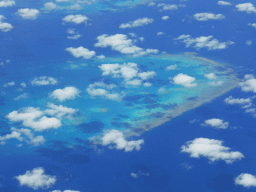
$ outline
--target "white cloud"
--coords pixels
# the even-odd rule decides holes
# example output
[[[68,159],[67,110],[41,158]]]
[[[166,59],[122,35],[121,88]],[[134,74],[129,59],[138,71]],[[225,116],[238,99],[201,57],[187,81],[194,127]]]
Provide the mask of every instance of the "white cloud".
[[[158,7],[162,7],[164,11],[165,10],[178,10],[178,5],[172,4],[167,4],[161,3],[163,4],[158,4]]]
[[[194,18],[199,21],[215,20],[221,20],[225,19],[225,16],[221,14],[205,13],[198,13],[194,15]]]
[[[210,74],[206,74],[203,76],[211,80],[216,79],[217,79],[217,78],[216,74],[212,73],[208,73]]]
[[[45,9],[48,10],[52,10],[57,9],[57,5],[55,3],[51,2],[48,2],[44,4]]]
[[[231,96],[230,96],[224,100],[224,102],[231,105],[235,104],[239,104],[242,105],[251,103],[253,101],[249,98],[246,99],[242,98],[234,98]]]
[[[20,141],[21,141],[25,140],[27,143],[32,145],[35,146],[43,145],[45,141],[44,137],[42,136],[37,136],[35,137],[31,130],[22,128],[23,129],[17,129],[13,127],[11,129],[11,134],[8,134],[4,136],[0,137],[1,144],[5,144],[5,141],[10,139],[14,138]]]
[[[204,124],[200,124],[203,126],[210,126],[214,128],[221,129],[227,129],[229,125],[229,124],[228,122],[224,122],[223,120],[215,118],[210,119],[204,121]]]
[[[2,15],[0,15],[0,30],[4,32],[6,32],[10,31],[13,27],[10,23],[6,23],[1,21],[6,18]]]
[[[159,32],[158,31],[157,36],[165,34],[163,32]]]
[[[57,89],[50,94],[50,96],[51,98],[59,100],[61,102],[65,101],[66,100],[70,100],[70,99],[72,100],[76,98],[76,97],[80,95],[78,94],[82,91],[80,91],[75,87],[66,87],[62,89]]]
[[[22,8],[24,9],[19,9],[16,13],[22,17],[23,19],[27,19],[34,20],[38,17],[39,11],[36,9]]]
[[[89,59],[96,55],[95,51],[91,51],[88,49],[81,46],[77,48],[70,47],[65,49],[65,51],[69,51],[73,56],[77,58],[82,57],[85,59]]]
[[[135,141],[128,141],[124,138],[124,134],[121,131],[112,129],[113,130],[107,131],[106,131],[101,139],[101,144],[104,146],[110,145],[114,145],[115,146],[110,146],[110,148],[115,148],[119,150],[120,150],[124,149],[126,153],[134,150],[135,148],[138,152],[141,148],[141,146],[144,142],[144,140],[142,139]]]
[[[166,66],[166,70],[175,70],[177,68],[177,64],[173,65],[171,65],[167,67]]]
[[[4,1],[0,1],[0,7],[11,7],[15,5],[15,1],[11,0],[2,0]]]
[[[228,45],[231,45],[235,43],[231,41],[225,42],[220,42],[216,39],[211,39],[213,38],[212,34],[211,36],[202,36],[195,38],[191,38],[191,36],[189,35],[182,35],[177,38],[173,39],[176,40],[180,40],[186,44],[186,48],[191,47],[189,46],[194,45],[193,47],[199,50],[202,48],[208,48],[208,50],[215,50],[219,49],[219,50],[228,48]]]
[[[13,111],[6,116],[7,119],[12,122],[22,122],[23,126],[31,128],[37,131],[42,131],[50,129],[56,129],[60,127],[62,125],[60,120],[56,118],[52,117],[46,117],[43,112],[38,109],[40,108],[27,107],[29,108],[22,108],[21,110],[17,111]]]
[[[155,2],[151,2],[147,5],[150,6],[154,6],[155,4]]]
[[[74,23],[77,24],[86,23],[88,19],[86,16],[82,15],[69,15],[65,17],[62,19],[64,22],[70,23]]]
[[[153,85],[152,84],[147,82],[143,83],[144,88],[145,87],[149,87]]]
[[[25,171],[27,172],[23,175],[20,175],[15,177],[19,182],[21,186],[26,186],[34,189],[35,190],[40,189],[38,188],[46,189],[52,186],[56,181],[56,177],[54,176],[44,174],[44,169],[40,167],[36,168],[35,168],[31,171]]]
[[[244,79],[241,83],[239,83],[240,88],[241,86],[242,91],[248,92],[252,91],[252,92],[256,93],[256,80],[253,75],[246,75],[245,74]]]
[[[177,75],[173,78],[173,82],[176,84],[181,85],[185,87],[191,88],[192,87],[196,87],[197,85],[196,83],[192,83],[195,81],[195,78],[182,73],[181,73]]]
[[[99,59],[103,59],[107,58],[103,55],[100,55],[96,57]]]
[[[127,28],[131,28],[135,27],[144,26],[149,24],[153,22],[154,20],[155,19],[147,18],[140,18],[134,21],[131,21],[127,23],[123,23],[118,27],[123,29]]]
[[[243,173],[241,174],[235,178],[235,184],[237,185],[241,185],[248,188],[252,187],[256,187],[256,176],[246,173]]]
[[[254,13],[256,13],[256,9],[252,3],[244,3],[242,4],[237,4],[236,7],[238,10],[238,11],[245,12],[249,14]]]
[[[139,72],[139,69],[137,64],[135,63],[124,63],[123,65],[117,64],[103,64],[98,67],[103,71],[102,76],[111,75],[115,78],[118,78],[123,77],[126,85],[139,86],[142,84],[142,81],[145,81],[154,77],[157,74],[153,71]],[[145,84],[145,86],[149,85],[151,84]]]
[[[247,40],[245,44],[248,46],[252,45],[252,40]],[[256,23],[255,24],[256,26]]]
[[[26,86],[26,83],[22,82],[24,83],[19,84],[24,88],[26,88],[27,84]]]
[[[45,113],[49,115],[54,116],[60,119],[64,117],[70,119],[72,119],[72,115],[78,111],[78,110],[71,108],[66,107],[62,105],[56,105],[52,103],[48,103],[47,105],[48,109],[44,110],[44,114]]]
[[[67,36],[68,39],[72,39],[76,40],[80,38],[81,37],[83,36],[79,34],[77,34],[72,36]]]
[[[218,5],[226,6],[233,5],[229,2],[225,1],[218,1]]]
[[[171,17],[167,16],[164,16],[163,15],[162,20],[167,20]]]
[[[24,93],[20,95],[15,98],[14,99],[14,100],[18,100],[24,98],[24,99],[29,97],[27,93]]]
[[[9,82],[3,85],[5,87],[10,87],[15,85],[15,82],[11,81],[13,82]]]
[[[64,190],[63,192],[81,192],[79,191],[69,190]],[[55,191],[51,191],[54,192],[62,192],[60,190],[53,190]]]
[[[189,153],[191,157],[196,158],[200,158],[200,156],[203,156],[207,158],[212,162],[220,160],[224,160],[227,164],[232,163],[236,160],[240,160],[244,158],[243,154],[237,151],[230,151],[230,148],[222,145],[223,142],[218,140],[205,138],[196,138],[195,140],[189,141],[184,145],[181,148],[181,152]]]
[[[139,47],[135,45],[133,40],[127,38],[127,35],[122,34],[118,34],[110,36],[106,35],[108,34],[104,34],[97,37],[98,43],[97,43],[93,46],[98,47],[100,47],[105,48],[109,46],[113,49],[112,50],[118,51],[123,54],[126,54],[136,56],[144,56],[150,54],[157,54],[159,51],[156,49],[148,49],[144,50],[144,49]]]
[[[256,30],[256,23],[250,23],[247,25],[254,27]]]
[[[105,82],[95,82],[94,84],[90,84],[86,90],[89,95],[93,97],[98,96],[103,97],[107,99],[114,100],[118,100],[118,101],[122,99],[122,96],[120,94],[111,92],[109,91],[113,89],[116,87],[116,84],[108,84],[110,85],[103,83]]]
[[[224,81],[213,81],[208,83],[210,84],[208,85],[215,86],[219,86],[223,85]]]
[[[31,85],[40,86],[51,85],[55,85],[59,82],[54,78],[52,77],[42,76],[41,77],[37,77],[35,78],[31,81]]]

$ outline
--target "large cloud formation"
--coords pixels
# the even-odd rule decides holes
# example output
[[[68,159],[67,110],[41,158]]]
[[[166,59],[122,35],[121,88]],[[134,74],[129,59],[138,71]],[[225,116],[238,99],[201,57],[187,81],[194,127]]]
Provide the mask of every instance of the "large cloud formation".
[[[24,19],[34,20],[38,17],[39,13],[40,12],[36,9],[22,8],[24,9],[19,9],[16,13]]]
[[[52,186],[56,181],[56,177],[54,176],[44,174],[44,169],[41,167],[37,167],[39,168],[35,168],[31,171],[25,171],[27,172],[23,175],[20,175],[15,177],[19,182],[21,186],[25,186],[24,185],[31,188],[35,190],[40,189],[38,188],[46,189]]]
[[[252,187],[256,187],[256,176],[246,173],[243,173],[241,174],[235,178],[235,184],[237,185],[241,185],[248,188]]]
[[[98,42],[93,46],[98,47],[103,47],[101,48],[111,47],[112,50],[118,51],[123,54],[131,55],[136,56],[143,56],[151,54],[157,54],[159,51],[156,49],[147,49],[145,50],[133,44],[136,43],[132,40],[127,38],[127,35],[122,34],[118,34],[110,36],[106,34],[104,34],[97,37]]]
[[[184,145],[181,148],[181,152],[188,153],[190,154],[190,157],[196,158],[200,158],[200,156],[203,156],[207,158],[212,162],[216,161],[223,160],[228,164],[232,163],[236,160],[240,160],[244,158],[243,154],[237,151],[230,151],[230,148],[222,145],[223,142],[218,140],[205,138],[196,138],[195,140],[189,141]]]

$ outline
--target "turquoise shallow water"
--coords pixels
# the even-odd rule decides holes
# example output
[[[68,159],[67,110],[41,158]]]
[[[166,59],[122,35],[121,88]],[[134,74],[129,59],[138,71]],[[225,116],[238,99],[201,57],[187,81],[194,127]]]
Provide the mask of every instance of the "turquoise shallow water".
[[[105,130],[112,129],[116,129],[124,132],[128,136],[133,136],[149,130],[166,122],[188,110],[210,101],[218,96],[223,94],[236,86],[238,82],[234,71],[224,64],[220,64],[203,58],[197,57],[192,54],[187,53],[178,55],[165,55],[142,57],[112,57],[101,60],[91,60],[80,62],[75,60],[64,63],[55,62],[48,65],[55,66],[50,69],[46,66],[33,69],[33,67],[23,68],[23,71],[26,75],[26,79],[17,79],[15,87],[5,88],[5,104],[1,109],[2,119],[9,127],[15,127],[20,128],[25,127],[20,123],[11,122],[4,117],[12,111],[28,107],[33,107],[38,108],[42,111],[47,109],[47,103],[52,103],[75,109],[78,111],[72,115],[72,118],[65,117],[61,119],[63,125],[59,128],[40,132],[35,131],[35,135],[43,135],[46,141],[44,145],[48,145],[52,140],[58,140],[66,143],[66,145],[71,147],[76,144],[79,139],[86,141],[90,138],[100,136]],[[103,75],[103,71],[99,68],[104,64],[116,64],[125,65],[127,63],[137,63],[138,73],[150,71],[154,71],[155,75],[148,79],[142,81],[141,85],[136,86],[126,85],[126,81],[122,76]],[[77,88],[81,91],[77,99],[61,102],[52,98],[48,95],[56,89],[62,89],[67,86],[72,86]],[[116,86],[112,89],[102,87],[110,93],[119,94],[119,98],[113,100],[101,95],[95,96],[88,94],[88,87],[96,82],[101,83],[105,86],[111,84]],[[31,82],[35,77],[34,69],[38,72],[58,79],[58,84],[45,86],[32,86]],[[186,87],[173,83],[173,77],[181,73],[195,78],[196,87]],[[211,73],[216,75],[217,79],[208,79],[203,75]],[[28,94],[28,98],[14,99],[22,93]],[[14,69],[5,80],[11,79],[16,73]],[[18,87],[21,82],[25,82],[28,86],[23,89]],[[223,82],[223,84],[216,86],[208,86],[213,82]],[[176,66],[174,70],[166,70],[169,65]],[[147,87],[142,87],[145,82],[149,83],[153,86]],[[8,144],[12,143],[19,144],[20,142],[9,140]],[[2,132],[8,132],[7,126]],[[23,141],[23,149],[26,149],[26,145]],[[32,148],[28,144],[27,148]],[[88,146],[89,143],[84,143]],[[100,88],[96,86],[95,89]]]

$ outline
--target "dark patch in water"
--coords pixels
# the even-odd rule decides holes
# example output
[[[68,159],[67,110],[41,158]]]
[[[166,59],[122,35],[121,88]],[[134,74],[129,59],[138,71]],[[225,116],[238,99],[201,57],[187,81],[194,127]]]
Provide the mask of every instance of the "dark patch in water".
[[[117,115],[121,118],[129,118],[129,116],[127,115],[119,114]]]
[[[4,106],[5,105],[5,101],[6,101],[4,97],[2,96],[0,96],[0,106]]]
[[[159,112],[155,113],[153,113],[149,116],[154,117],[160,118],[164,116],[166,114]]]
[[[99,132],[104,128],[105,124],[99,121],[92,121],[88,123],[84,123],[79,125],[79,129],[83,131],[81,132],[88,133],[94,133]]]
[[[131,126],[129,123],[125,122],[111,122],[111,126],[112,125],[119,128],[130,128]]]
[[[193,101],[194,101],[198,99],[198,97],[196,96],[194,97],[190,97],[186,100]]]

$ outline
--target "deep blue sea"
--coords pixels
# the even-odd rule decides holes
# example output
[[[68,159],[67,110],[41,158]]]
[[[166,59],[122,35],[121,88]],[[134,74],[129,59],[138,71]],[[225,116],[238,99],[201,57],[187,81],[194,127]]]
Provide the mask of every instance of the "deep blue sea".
[[[17,140],[8,140],[4,145],[0,145],[0,191],[6,192],[59,191],[71,190],[83,192],[191,192],[233,192],[256,191],[255,187],[248,188],[235,184],[235,178],[242,173],[256,174],[256,156],[255,151],[256,141],[255,118],[239,105],[228,105],[224,101],[227,97],[246,98],[255,96],[252,92],[243,92],[239,86],[217,97],[219,91],[227,90],[238,81],[233,75],[242,80],[245,74],[255,74],[256,45],[255,40],[256,30],[247,24],[256,22],[256,13],[237,12],[235,5],[245,1],[233,0],[231,6],[219,6],[216,1],[191,0],[185,1],[170,0],[166,1],[155,1],[156,5],[150,7],[148,3],[131,6],[116,7],[117,1],[109,1],[95,7],[72,11],[56,10],[46,13],[41,8],[46,1],[30,1],[16,0],[16,5],[12,7],[0,7],[0,15],[7,17],[4,21],[12,24],[14,28],[8,32],[0,32],[0,63],[4,62],[4,66],[0,66],[0,135],[3,136],[10,133],[10,127],[27,128],[19,122],[11,122],[5,117],[11,112],[26,107],[33,107],[45,110],[48,102],[80,110],[74,121],[64,118],[62,128],[33,132],[36,136],[43,135],[46,141],[43,145],[33,146],[24,142],[18,147],[21,142]],[[127,152],[92,143],[88,139],[94,136],[98,137],[107,129],[115,128],[124,132],[148,120],[150,124],[164,115],[168,110],[157,106],[176,104],[181,107],[187,102],[199,103],[207,93],[211,93],[212,100],[184,112],[178,116],[148,131],[138,131],[138,135],[132,134],[131,140],[143,139],[144,143],[139,151],[135,150]],[[240,151],[246,157],[229,164],[222,160],[211,162],[207,157],[191,158],[188,153],[182,153],[181,148],[185,143],[200,137],[219,140],[233,151]],[[154,85],[150,87],[130,88],[122,87],[123,79],[103,76],[99,66],[105,63],[121,63],[137,62],[140,71],[157,71],[157,77],[148,81]],[[105,34],[111,35],[124,34],[132,40],[130,33],[136,33],[136,45],[144,49],[158,49],[160,53],[156,56],[134,57],[126,56],[108,47],[104,48],[94,47],[98,36]],[[196,49],[191,46],[186,48],[184,43],[173,40],[183,34],[194,38],[212,35],[221,42],[232,41],[236,43],[226,49],[218,50]],[[26,186],[21,186],[15,176],[21,175],[41,166],[47,175],[55,176],[56,182],[48,188],[44,187],[36,189]],[[117,92],[126,92],[123,102],[104,99],[97,97],[91,98],[86,91],[89,85],[99,81],[109,84],[114,83],[119,86]],[[190,88],[170,87],[170,77],[174,77],[178,72],[193,75],[201,82],[195,91]],[[57,89],[62,89],[68,86],[74,86],[82,92],[76,99],[59,102],[49,97],[50,93]],[[80,46],[95,51],[97,56],[102,54],[106,56],[106,60],[74,58],[65,48]],[[155,22],[141,27],[121,29],[118,25],[144,17],[153,18]],[[226,18],[222,20],[196,21],[193,17],[194,13],[212,12],[224,14]],[[41,14],[34,20],[26,20],[19,17],[16,13],[19,8],[38,8]],[[62,23],[62,18],[69,14],[85,14],[89,19],[86,24]],[[206,72],[213,72],[226,82],[222,87],[208,87],[209,80],[202,80]],[[217,118],[229,122],[228,129],[217,129],[199,125],[212,118]],[[30,82],[35,78],[43,76],[55,77],[59,84],[44,86],[32,86]],[[225,68],[234,70],[227,74],[210,63],[195,59],[196,56],[203,57],[214,61]],[[161,3],[172,4],[186,4],[176,10],[161,10],[157,5]],[[68,28],[73,28],[83,36],[77,40],[66,39]],[[165,67],[177,64],[180,69],[166,73]],[[162,96],[156,91],[163,86],[170,93]],[[28,98],[14,99],[27,92]],[[14,86],[3,87],[7,82],[15,82]],[[171,18],[165,21],[160,18],[167,15]],[[198,55],[185,55],[185,52],[194,52]],[[28,85],[25,89],[19,85],[24,82]],[[246,40],[252,40],[252,45],[246,45]],[[132,177],[130,173],[137,173],[137,178]],[[130,96],[137,96],[142,95],[140,100]],[[139,42],[138,37],[144,37],[144,41]],[[108,109],[107,114],[98,111]],[[163,35],[157,36],[157,32],[163,32]],[[99,11],[96,7],[103,6]],[[106,10],[112,7],[116,10]]]

